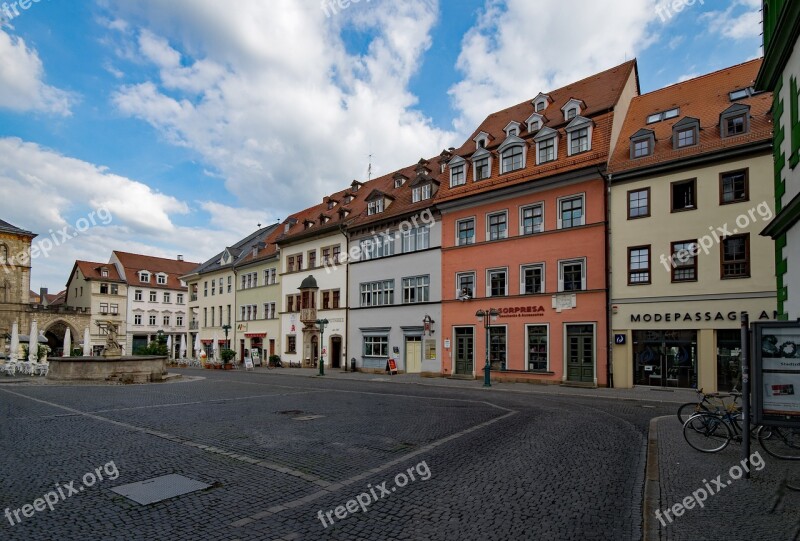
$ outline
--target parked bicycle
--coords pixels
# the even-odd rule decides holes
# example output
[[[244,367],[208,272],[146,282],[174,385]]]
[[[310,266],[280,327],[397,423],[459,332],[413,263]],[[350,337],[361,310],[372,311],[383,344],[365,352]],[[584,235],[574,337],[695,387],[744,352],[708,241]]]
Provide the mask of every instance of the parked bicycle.
[[[690,417],[685,423],[683,429],[684,438],[691,447],[701,452],[712,453],[722,451],[733,441],[741,443],[743,439],[741,411],[736,410],[734,405],[731,405],[724,411],[698,413]],[[760,427],[752,427],[751,432],[755,437],[758,433]]]
[[[786,460],[800,460],[800,429],[783,427],[769,426],[763,426],[759,428],[757,435],[759,443],[765,450],[769,454],[779,459]]]
[[[732,404],[736,407],[736,411],[740,411],[738,401],[742,394],[735,390],[730,393],[704,393],[702,388],[697,390],[698,400],[694,402],[689,402],[682,405],[678,408],[677,416],[682,425],[692,416],[698,413],[715,413],[721,410],[728,410]],[[726,402],[726,398],[733,398],[732,402]]]

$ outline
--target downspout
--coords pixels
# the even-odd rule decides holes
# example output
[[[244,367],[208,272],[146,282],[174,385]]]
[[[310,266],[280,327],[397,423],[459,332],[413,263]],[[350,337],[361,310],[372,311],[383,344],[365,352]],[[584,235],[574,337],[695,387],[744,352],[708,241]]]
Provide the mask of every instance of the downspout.
[[[604,180],[604,193],[603,202],[604,206],[605,226],[604,244],[605,252],[605,277],[606,309],[606,333],[607,363],[607,370],[608,388],[614,388],[612,353],[613,355],[612,340],[611,338],[612,334],[611,293],[610,289],[611,279],[610,226],[610,206],[611,182],[613,174],[605,175],[602,170],[598,167],[598,172]]]

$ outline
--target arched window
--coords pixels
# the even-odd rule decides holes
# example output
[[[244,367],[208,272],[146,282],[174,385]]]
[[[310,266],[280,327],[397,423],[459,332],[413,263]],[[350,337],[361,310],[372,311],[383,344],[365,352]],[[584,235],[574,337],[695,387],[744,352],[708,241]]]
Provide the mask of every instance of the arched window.
[[[519,145],[508,147],[502,154],[502,169],[504,173],[520,169],[524,166],[523,159],[523,148]]]

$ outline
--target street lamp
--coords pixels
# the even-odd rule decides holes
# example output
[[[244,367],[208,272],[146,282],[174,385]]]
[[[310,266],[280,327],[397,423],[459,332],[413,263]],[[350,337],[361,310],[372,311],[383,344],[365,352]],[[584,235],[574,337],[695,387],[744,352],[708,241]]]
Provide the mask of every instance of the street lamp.
[[[329,321],[326,319],[317,319],[315,322],[320,332],[320,336],[319,353],[320,354],[319,361],[319,376],[324,376],[324,357],[322,356],[322,352],[324,349],[324,332],[325,326],[329,324]]]
[[[489,345],[491,322],[496,320],[499,315],[499,311],[493,308],[487,311],[478,310],[475,315],[483,324],[486,330],[486,348],[484,374],[484,387],[491,387],[490,374],[491,370],[489,354],[490,354]]]
[[[228,333],[232,326],[228,325],[223,325],[222,328],[225,334],[226,349],[230,349],[230,345],[228,339]]]

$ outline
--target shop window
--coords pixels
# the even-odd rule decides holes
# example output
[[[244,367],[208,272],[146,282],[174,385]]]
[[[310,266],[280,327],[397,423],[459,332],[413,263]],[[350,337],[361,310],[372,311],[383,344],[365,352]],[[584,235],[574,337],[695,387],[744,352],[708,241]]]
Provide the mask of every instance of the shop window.
[[[717,390],[723,392],[729,392],[733,390],[740,390],[741,368],[741,331],[737,329],[716,330],[717,346]]]
[[[530,325],[526,327],[527,335],[527,370],[534,372],[544,372],[548,371],[548,329],[546,325]]]
[[[505,370],[507,366],[506,362],[507,346],[507,330],[505,326],[492,326],[489,330],[489,356],[492,370]]]

